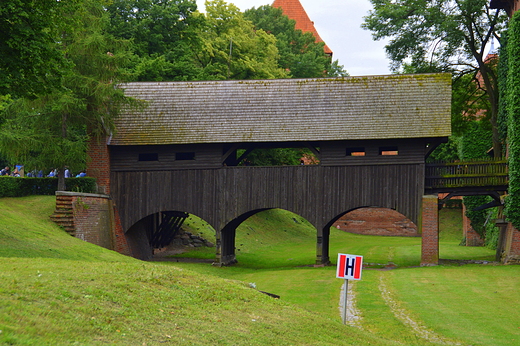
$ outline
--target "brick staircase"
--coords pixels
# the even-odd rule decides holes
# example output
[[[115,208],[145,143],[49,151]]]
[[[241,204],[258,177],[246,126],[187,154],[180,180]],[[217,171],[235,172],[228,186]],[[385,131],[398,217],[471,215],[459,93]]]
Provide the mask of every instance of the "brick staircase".
[[[61,196],[57,195],[56,198],[56,208],[54,214],[49,218],[60,226],[63,227],[66,232],[74,236],[75,230],[73,216],[72,196]]]

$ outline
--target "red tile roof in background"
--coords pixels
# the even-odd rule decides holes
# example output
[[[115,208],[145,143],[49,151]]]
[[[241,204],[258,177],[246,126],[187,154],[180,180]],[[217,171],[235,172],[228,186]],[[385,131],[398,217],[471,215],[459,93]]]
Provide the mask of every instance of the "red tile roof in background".
[[[272,5],[272,7],[281,8],[284,14],[288,16],[291,19],[295,20],[296,22],[295,28],[303,31],[304,32],[311,32],[315,37],[317,42],[324,42],[319,35],[314,25],[314,21],[311,21],[305,10],[301,4],[299,0],[275,0]],[[325,43],[324,49],[325,53],[332,56],[333,52]]]

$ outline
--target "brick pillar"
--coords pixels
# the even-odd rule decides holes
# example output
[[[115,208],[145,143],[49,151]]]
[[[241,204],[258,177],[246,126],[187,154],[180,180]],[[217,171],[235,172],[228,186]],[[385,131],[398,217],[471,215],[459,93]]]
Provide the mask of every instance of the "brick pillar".
[[[87,154],[88,154],[89,159],[87,167],[87,175],[96,178],[98,193],[110,195],[110,156],[106,138],[92,138],[89,142]]]
[[[421,226],[422,238],[421,266],[427,266],[438,265],[439,257],[439,234],[438,201],[438,197],[435,195],[427,195],[423,196],[422,203]]]

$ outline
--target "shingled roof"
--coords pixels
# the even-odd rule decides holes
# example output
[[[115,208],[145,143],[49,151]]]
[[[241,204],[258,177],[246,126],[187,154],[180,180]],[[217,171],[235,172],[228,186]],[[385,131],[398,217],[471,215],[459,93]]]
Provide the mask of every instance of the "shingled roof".
[[[301,4],[299,0],[275,0],[272,5],[272,7],[281,8],[284,14],[296,22],[295,27],[297,30],[301,30],[304,32],[309,32],[313,34],[317,42],[324,42],[321,38],[316,29],[313,22],[307,14],[304,8]],[[325,53],[332,56],[333,52],[325,43],[324,49]]]
[[[116,132],[111,140],[110,145],[140,145],[257,142],[320,141],[436,137],[445,137],[451,134],[450,116],[451,78],[450,74],[427,74],[423,75],[399,75],[311,79],[250,80],[183,82],[137,82],[123,85],[126,95],[148,101],[148,106],[143,110],[132,109],[124,111],[116,121]]]

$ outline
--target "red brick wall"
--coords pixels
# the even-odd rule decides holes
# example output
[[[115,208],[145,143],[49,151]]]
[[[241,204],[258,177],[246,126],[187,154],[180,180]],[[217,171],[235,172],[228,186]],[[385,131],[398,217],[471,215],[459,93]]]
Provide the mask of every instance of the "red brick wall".
[[[437,265],[439,260],[439,229],[438,206],[438,197],[433,195],[423,196],[421,220],[422,242],[421,262],[421,266]]]
[[[504,249],[505,250],[503,256],[502,261],[507,264],[520,264],[520,231],[514,227],[510,222],[507,227],[505,241],[506,241]]]
[[[78,195],[72,197],[73,214],[74,218],[75,237],[108,249],[114,249],[112,237],[112,225],[111,204],[108,196],[84,194]]]
[[[97,179],[98,193],[106,194],[110,194],[110,157],[108,147],[106,144],[106,138],[96,139],[97,138],[92,138],[89,143],[87,155],[88,153],[89,160],[87,166],[87,175]]]
[[[119,253],[129,256],[133,255],[131,252],[127,239],[122,226],[117,208],[113,207],[114,213],[114,232],[113,230],[114,238],[114,250]]]
[[[342,216],[333,226],[341,230],[357,234],[387,236],[419,236],[417,226],[410,220],[400,213],[394,210],[386,208],[378,208],[370,207],[368,208],[360,208],[352,211]]]
[[[61,191],[56,194],[57,204],[55,214],[50,218],[63,227],[72,235],[86,241],[118,252],[130,256],[131,252],[128,245],[126,237],[123,231],[118,213],[108,195],[78,193]]]
[[[484,245],[484,241],[478,233],[472,228],[470,219],[466,216],[466,208],[464,204],[462,205],[463,225],[463,235],[466,241],[466,246],[480,246]]]

